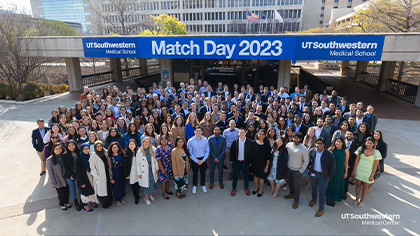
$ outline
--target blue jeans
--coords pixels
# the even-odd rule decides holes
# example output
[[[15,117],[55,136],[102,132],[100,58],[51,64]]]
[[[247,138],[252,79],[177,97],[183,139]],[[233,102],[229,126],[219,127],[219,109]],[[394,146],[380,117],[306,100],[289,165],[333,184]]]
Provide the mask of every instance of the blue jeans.
[[[330,178],[323,179],[322,174],[315,173],[315,177],[313,176],[310,177],[311,181],[312,191],[312,200],[317,200],[317,192],[319,192],[319,208],[320,210],[324,210],[324,206],[326,195],[326,191],[328,184]]]
[[[78,194],[79,192],[79,198],[81,194],[81,190],[76,180],[66,179],[67,182],[69,186],[71,195],[73,200],[77,200],[76,187],[77,185]]]
[[[219,159],[219,161],[217,164],[214,160],[214,159],[209,157],[210,159],[210,183],[214,183],[214,174],[216,166],[218,166],[217,167],[219,178],[218,177],[219,183],[223,183],[223,168],[224,158]]]
[[[244,162],[239,162],[239,161],[236,163],[232,163],[233,174],[232,189],[236,189],[239,173],[241,170],[244,182],[244,188],[249,188],[249,177],[248,175],[250,168],[249,164],[245,164]]]

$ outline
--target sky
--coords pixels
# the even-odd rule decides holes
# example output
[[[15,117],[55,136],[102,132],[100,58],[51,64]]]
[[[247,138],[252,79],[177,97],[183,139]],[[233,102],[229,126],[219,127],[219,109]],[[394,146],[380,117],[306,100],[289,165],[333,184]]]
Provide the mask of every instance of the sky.
[[[18,10],[19,11],[23,11],[24,13],[31,14],[31,9],[30,0],[12,0],[14,1],[6,0],[0,0],[0,8],[7,9],[14,8],[15,5]]]

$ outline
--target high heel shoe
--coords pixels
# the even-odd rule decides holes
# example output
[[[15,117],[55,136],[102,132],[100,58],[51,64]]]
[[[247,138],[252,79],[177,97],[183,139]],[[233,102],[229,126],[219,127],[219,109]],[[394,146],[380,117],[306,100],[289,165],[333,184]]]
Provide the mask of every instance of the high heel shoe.
[[[169,197],[167,195],[166,198],[164,194],[162,194],[163,198],[167,200],[169,200]]]

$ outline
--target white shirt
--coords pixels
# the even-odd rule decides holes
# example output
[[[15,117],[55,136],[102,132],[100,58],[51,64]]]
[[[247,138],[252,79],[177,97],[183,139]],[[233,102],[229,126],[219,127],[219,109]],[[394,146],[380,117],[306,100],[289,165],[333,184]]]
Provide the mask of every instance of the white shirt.
[[[363,117],[359,120],[356,116],[355,122],[356,120],[356,127],[358,127],[363,121]]]
[[[322,128],[320,129],[317,127],[315,130],[315,134],[316,138],[319,138],[321,134],[322,130]]]
[[[314,166],[314,170],[318,172],[322,172],[321,161],[321,157],[323,153],[323,151],[321,152],[316,151],[316,156]]]
[[[239,137],[239,143],[238,147],[239,145],[238,154],[238,161],[244,161],[244,149],[246,138],[242,141],[241,140]]]

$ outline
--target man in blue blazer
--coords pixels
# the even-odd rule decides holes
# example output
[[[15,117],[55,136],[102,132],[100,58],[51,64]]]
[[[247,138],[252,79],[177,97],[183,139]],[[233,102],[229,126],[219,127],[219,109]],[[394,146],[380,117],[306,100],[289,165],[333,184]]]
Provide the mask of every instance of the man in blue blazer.
[[[210,151],[209,155],[210,163],[210,181],[209,190],[213,189],[214,177],[215,167],[217,166],[219,178],[219,181],[220,189],[224,189],[223,178],[223,167],[224,159],[226,148],[226,138],[221,135],[221,131],[220,127],[216,126],[214,128],[214,135],[211,136],[208,140],[209,147]]]
[[[32,132],[32,144],[38,155],[41,161],[41,169],[40,176],[44,175],[46,172],[46,163],[44,157],[44,146],[43,139],[45,135],[50,129],[51,128],[45,127],[45,123],[43,119],[38,119],[37,122],[38,128],[34,129]]]

